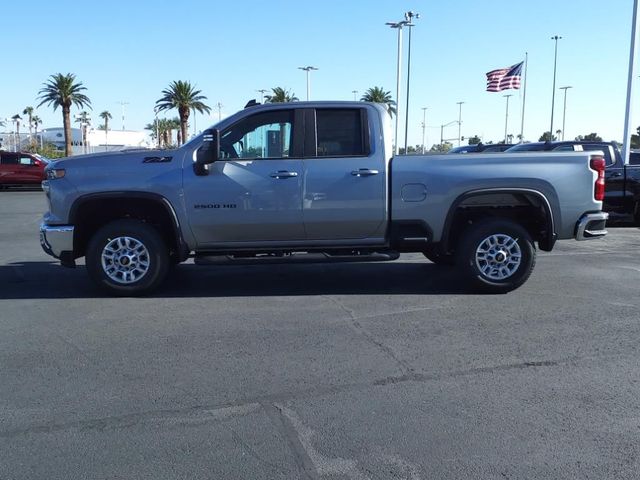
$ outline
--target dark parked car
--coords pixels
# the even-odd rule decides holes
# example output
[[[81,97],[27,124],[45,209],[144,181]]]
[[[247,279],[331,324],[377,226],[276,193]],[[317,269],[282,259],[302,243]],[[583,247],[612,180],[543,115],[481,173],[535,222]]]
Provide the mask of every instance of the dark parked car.
[[[44,170],[49,161],[43,157],[29,153],[0,151],[0,188],[4,188],[9,186],[30,185],[40,185],[45,178]]]
[[[601,150],[604,154],[606,164],[605,177],[605,194],[603,210],[609,212],[611,220],[631,220],[640,226],[640,150],[635,150],[630,153],[629,165],[623,165],[622,156],[616,144],[610,142],[576,141],[544,142],[527,143],[514,146],[506,151],[511,153],[537,151],[588,151]]]
[[[473,145],[466,145],[453,148],[447,152],[451,154],[456,153],[491,153],[502,152],[515,145],[511,144],[484,144],[480,143]]]

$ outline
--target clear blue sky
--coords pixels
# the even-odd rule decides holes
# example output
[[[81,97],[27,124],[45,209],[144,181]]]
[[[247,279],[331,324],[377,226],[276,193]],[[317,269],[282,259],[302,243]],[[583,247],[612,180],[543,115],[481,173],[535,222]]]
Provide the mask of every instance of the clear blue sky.
[[[2,8],[4,45],[0,89],[0,118],[8,118],[30,105],[37,106],[37,93],[50,74],[72,72],[87,87],[95,126],[100,112],[107,109],[113,114],[112,128],[121,129],[121,100],[126,101],[126,129],[141,129],[153,120],[153,104],[171,80],[188,80],[198,85],[212,107],[220,101],[223,117],[243,107],[249,99],[259,97],[258,89],[279,86],[292,89],[301,100],[306,96],[305,73],[296,67],[310,64],[320,69],[311,75],[311,95],[314,100],[353,99],[353,89],[360,95],[370,86],[382,86],[396,97],[396,31],[384,25],[388,21],[400,21],[404,12],[411,9],[422,14],[413,31],[409,135],[409,144],[421,144],[422,107],[427,107],[427,145],[439,142],[441,125],[458,119],[458,101],[462,101],[462,136],[480,135],[485,141],[499,141],[504,135],[505,105],[504,93],[511,93],[509,133],[519,134],[521,91],[486,93],[486,71],[518,63],[529,52],[525,139],[536,140],[550,125],[554,41],[549,37],[559,34],[557,87],[571,85],[567,99],[566,138],[595,131],[606,139],[622,140],[632,8],[633,0],[546,0],[513,2],[454,0],[434,2],[386,0],[337,1],[239,0],[232,2],[185,0],[82,2],[63,0],[32,0],[28,2],[5,2]],[[37,110],[46,128],[61,126],[61,112],[44,106]],[[562,127],[562,92],[557,90],[554,129]],[[209,117],[197,116],[197,130],[218,120],[217,107]],[[444,137],[457,137],[456,125],[446,128]],[[633,127],[640,125],[640,111],[635,110]]]

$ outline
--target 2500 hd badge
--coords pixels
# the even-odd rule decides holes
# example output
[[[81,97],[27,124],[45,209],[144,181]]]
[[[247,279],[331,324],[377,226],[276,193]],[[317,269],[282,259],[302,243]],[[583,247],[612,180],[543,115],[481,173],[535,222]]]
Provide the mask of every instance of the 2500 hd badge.
[[[217,204],[196,204],[194,205],[194,209],[221,209],[219,208],[226,209],[233,209],[237,208],[237,204],[219,204],[215,203]]]

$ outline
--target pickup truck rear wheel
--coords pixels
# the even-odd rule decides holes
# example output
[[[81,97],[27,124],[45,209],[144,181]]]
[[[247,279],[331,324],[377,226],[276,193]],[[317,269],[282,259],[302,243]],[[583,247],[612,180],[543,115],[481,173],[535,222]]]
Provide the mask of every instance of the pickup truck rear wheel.
[[[518,224],[508,220],[498,219],[486,219],[473,224],[464,232],[459,246],[457,262],[461,272],[475,289],[489,293],[506,293],[519,287],[529,278],[535,265],[536,257],[536,252],[534,244],[528,232]]]
[[[120,296],[136,296],[148,293],[160,285],[166,276],[169,268],[170,261],[167,247],[158,231],[150,225],[136,220],[124,219],[111,222],[99,229],[90,240],[86,253],[86,265],[89,275],[95,283],[112,294]]]

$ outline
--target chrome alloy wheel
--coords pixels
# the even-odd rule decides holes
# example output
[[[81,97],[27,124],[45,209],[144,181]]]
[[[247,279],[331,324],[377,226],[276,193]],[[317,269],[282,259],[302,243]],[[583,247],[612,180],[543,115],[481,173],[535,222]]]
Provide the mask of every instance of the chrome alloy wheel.
[[[476,250],[475,258],[477,267],[482,274],[489,279],[498,281],[507,279],[516,273],[521,264],[522,258],[522,252],[517,240],[506,234],[494,234],[481,241]]]
[[[125,236],[111,239],[102,250],[101,257],[101,261],[102,267],[107,276],[113,281],[120,284],[130,284],[139,280],[148,273],[150,264],[150,258],[148,250],[143,243],[134,238]]]

